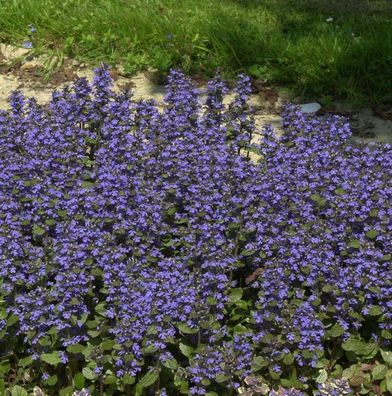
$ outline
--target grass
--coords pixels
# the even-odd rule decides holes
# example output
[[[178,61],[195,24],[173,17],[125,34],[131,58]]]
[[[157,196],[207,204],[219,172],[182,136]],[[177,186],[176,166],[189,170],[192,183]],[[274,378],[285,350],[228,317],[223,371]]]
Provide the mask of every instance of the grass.
[[[245,72],[256,78],[266,79],[272,84],[289,86],[294,94],[326,101],[333,99],[347,100],[359,104],[375,104],[392,101],[392,3],[387,0],[141,0],[0,0],[0,41],[20,44],[28,39],[28,25],[33,24],[37,29],[37,33],[31,34],[36,52],[55,52],[95,65],[103,61],[112,64],[122,64],[129,73],[151,67],[164,72],[173,67],[180,67],[187,73],[211,77],[218,66],[228,78],[239,72]]]

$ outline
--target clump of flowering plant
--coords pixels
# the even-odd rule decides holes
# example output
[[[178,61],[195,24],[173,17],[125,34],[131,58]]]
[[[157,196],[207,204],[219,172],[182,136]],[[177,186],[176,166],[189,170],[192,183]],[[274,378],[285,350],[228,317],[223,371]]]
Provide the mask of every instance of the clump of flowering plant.
[[[8,379],[17,366],[28,384],[39,380],[50,395],[95,392],[134,394],[230,394],[238,389],[247,389],[249,377],[262,378],[263,389],[290,389],[297,394],[311,394],[316,388],[316,374],[321,370],[333,378],[345,377],[354,389],[391,389],[387,374],[391,359],[391,243],[392,161],[390,145],[355,145],[350,139],[350,127],[340,116],[318,119],[303,114],[295,106],[287,105],[284,112],[284,135],[278,138],[269,126],[257,131],[247,101],[250,79],[241,75],[235,89],[236,97],[228,107],[222,104],[228,89],[218,76],[208,83],[206,104],[202,105],[192,81],[177,70],[170,73],[164,112],[159,112],[153,101],[134,101],[128,92],[113,93],[107,68],[98,68],[92,85],[84,78],[54,94],[47,108],[15,91],[10,98],[10,110],[0,112],[0,205],[1,347],[3,372]],[[375,375],[360,371],[363,360],[382,362]],[[262,155],[256,164],[245,153],[251,149]],[[256,133],[262,135],[258,144],[251,143]]]

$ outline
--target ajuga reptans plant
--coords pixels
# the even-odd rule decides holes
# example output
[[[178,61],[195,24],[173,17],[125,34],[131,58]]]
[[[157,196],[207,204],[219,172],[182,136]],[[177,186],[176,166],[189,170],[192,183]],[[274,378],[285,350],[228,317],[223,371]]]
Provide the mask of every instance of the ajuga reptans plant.
[[[107,68],[98,68],[92,85],[85,79],[54,93],[47,107],[14,91],[9,100],[10,110],[0,112],[0,223],[1,331],[0,386],[11,388],[16,384],[30,390],[37,384],[49,394],[62,395],[83,392],[99,395],[130,394],[186,394],[231,395],[247,388],[250,375],[264,391],[272,394],[335,394],[341,385],[345,395],[366,389],[374,393],[391,391],[391,294],[392,162],[390,145],[361,145],[351,142],[349,124],[341,117],[316,118],[301,113],[293,104],[284,106],[284,135],[278,138],[270,126],[257,131],[247,100],[250,90],[250,78],[240,75],[232,104],[222,105],[228,89],[218,75],[207,84],[204,102],[190,79],[177,71],[170,72],[164,111],[159,111],[154,101],[134,101],[130,92],[114,93]],[[250,150],[261,155],[257,164],[247,154]],[[259,142],[250,144],[255,135],[260,134]]]

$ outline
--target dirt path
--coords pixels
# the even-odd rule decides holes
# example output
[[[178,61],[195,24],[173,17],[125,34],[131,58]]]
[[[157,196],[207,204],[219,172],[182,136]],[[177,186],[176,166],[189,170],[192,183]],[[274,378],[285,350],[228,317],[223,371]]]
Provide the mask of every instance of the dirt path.
[[[66,59],[58,70],[46,81],[44,77],[45,63],[55,61],[46,57],[34,58],[26,49],[0,44],[0,110],[8,107],[7,98],[14,89],[21,89],[27,97],[34,96],[40,104],[47,103],[50,99],[52,91],[72,82],[78,77],[86,77],[91,80],[94,72],[82,64],[74,60]],[[375,141],[392,143],[392,113],[386,113],[388,119],[381,118],[370,109],[365,109],[356,112],[341,105],[335,104],[334,108],[335,112],[348,116],[353,130],[356,135],[356,139],[368,141]],[[266,124],[271,124],[279,133],[281,129],[280,109],[284,101],[289,99],[287,94],[262,85],[259,88],[255,87],[255,93],[250,96],[250,103],[255,109],[256,126],[261,127]],[[159,106],[163,106],[163,100],[165,92],[164,86],[153,84],[143,72],[128,78],[120,68],[110,70],[114,81],[114,90],[119,90],[126,87],[131,87],[135,99],[147,99],[152,98],[156,100]],[[229,95],[224,99],[227,104],[233,97]]]

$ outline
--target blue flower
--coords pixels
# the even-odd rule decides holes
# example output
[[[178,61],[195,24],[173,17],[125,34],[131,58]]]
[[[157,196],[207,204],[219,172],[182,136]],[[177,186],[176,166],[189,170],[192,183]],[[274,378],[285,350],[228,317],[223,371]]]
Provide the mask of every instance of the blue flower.
[[[72,395],[73,396],[90,396],[90,391],[88,389],[84,388],[83,389],[79,391],[75,391]]]
[[[29,25],[29,29],[31,33],[35,33],[37,29],[36,28],[34,25],[30,24]]]
[[[275,364],[272,368],[272,371],[276,373],[281,373],[282,371],[280,366],[276,364],[276,366]]]
[[[23,42],[23,47],[27,49],[29,49],[33,48],[33,43],[30,41],[27,41]]]

